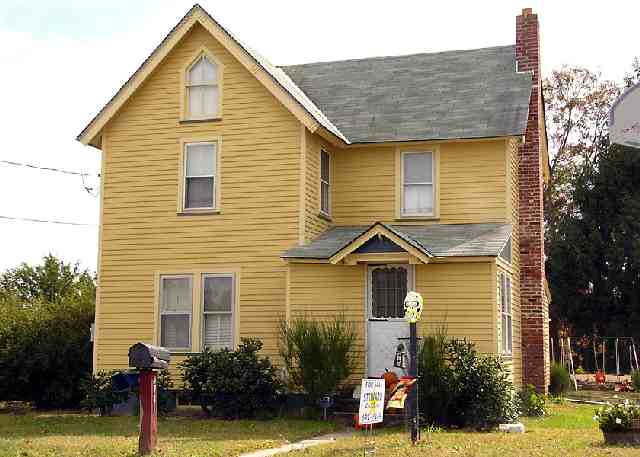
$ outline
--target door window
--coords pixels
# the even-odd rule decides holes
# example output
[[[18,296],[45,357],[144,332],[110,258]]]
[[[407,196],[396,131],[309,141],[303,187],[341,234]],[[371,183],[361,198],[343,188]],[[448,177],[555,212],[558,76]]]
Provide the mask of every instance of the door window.
[[[407,284],[408,272],[406,267],[403,266],[375,267],[371,273],[371,310],[373,318],[404,318],[404,299],[407,293]]]

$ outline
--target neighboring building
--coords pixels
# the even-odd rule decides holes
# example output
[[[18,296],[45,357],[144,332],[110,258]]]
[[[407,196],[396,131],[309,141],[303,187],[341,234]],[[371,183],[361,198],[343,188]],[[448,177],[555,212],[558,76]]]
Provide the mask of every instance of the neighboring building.
[[[542,190],[548,163],[541,91],[537,16],[527,9],[517,18],[515,45],[470,50],[276,67],[235,38],[196,4],[77,138],[84,144],[102,149],[100,246],[94,358],[94,369],[126,367],[128,347],[139,340],[169,346],[175,354],[173,364],[205,347],[234,347],[242,337],[258,337],[265,343],[264,352],[278,361],[278,321],[304,315],[323,319],[342,312],[356,323],[359,374],[379,375],[392,364],[398,337],[408,335],[401,304],[407,289],[421,292],[426,304],[419,330],[424,334],[444,324],[451,335],[470,338],[482,352],[501,354],[511,363],[516,384],[531,383],[544,390],[548,382],[548,300],[545,293]]]

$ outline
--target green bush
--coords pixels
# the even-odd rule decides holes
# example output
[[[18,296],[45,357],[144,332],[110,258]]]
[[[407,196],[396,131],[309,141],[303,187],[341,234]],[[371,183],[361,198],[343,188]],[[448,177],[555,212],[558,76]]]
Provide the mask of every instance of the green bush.
[[[640,370],[633,370],[631,373],[631,381],[635,391],[640,393]]]
[[[228,419],[249,418],[276,412],[279,404],[282,388],[275,369],[268,358],[258,358],[257,352],[262,348],[262,344],[258,339],[243,339],[236,352],[225,349],[217,351],[206,350],[202,353],[189,357],[179,365],[181,370],[185,388],[191,390],[195,398],[199,399],[202,408],[208,415]]]
[[[92,301],[87,300],[76,303],[34,304],[25,307],[5,306],[0,316],[0,400],[11,401],[32,401],[37,408],[77,408],[84,397],[80,387],[80,381],[91,372],[92,356],[92,345],[90,341],[90,327],[93,322],[94,308]]]
[[[129,395],[128,390],[115,390],[112,379],[114,375],[121,373],[115,369],[112,371],[100,371],[96,374],[90,374],[80,382],[81,389],[84,394],[84,398],[81,403],[81,406],[88,411],[98,410],[101,416],[110,416],[114,405],[126,401]]]
[[[562,364],[557,362],[552,364],[550,372],[550,384],[549,389],[550,393],[554,395],[561,396],[570,390],[572,384],[569,372]]]
[[[464,340],[452,340],[449,346],[449,362],[452,370],[451,383],[454,394],[452,406],[454,412],[453,423],[456,425],[483,429],[493,427],[501,423],[510,422],[518,417],[518,412],[513,385],[509,378],[509,372],[499,357],[479,355],[472,344]]]
[[[528,417],[540,417],[547,414],[546,400],[544,395],[538,394],[534,386],[532,385],[528,385],[518,393],[519,410],[522,415]]]
[[[473,345],[464,340],[447,340],[442,333],[425,338],[419,359],[419,373],[421,380],[419,387],[419,395],[423,419],[430,424],[445,426],[470,427],[482,429],[493,427],[500,423],[509,422],[518,416],[518,408],[508,370],[499,357],[479,355]]]
[[[434,335],[425,336],[418,355],[418,372],[420,373],[419,402],[423,406],[421,414],[422,420],[429,424],[446,424],[448,420],[449,409],[454,397],[454,393],[450,385],[451,369],[448,363],[448,341],[444,329],[438,329]]]
[[[280,353],[286,366],[291,388],[304,390],[309,396],[312,403],[324,395],[335,393],[341,383],[352,374],[355,366],[355,361],[352,353],[355,340],[355,332],[353,324],[349,322],[341,315],[328,322],[322,322],[305,318],[295,319],[288,323],[283,321],[280,326]]]

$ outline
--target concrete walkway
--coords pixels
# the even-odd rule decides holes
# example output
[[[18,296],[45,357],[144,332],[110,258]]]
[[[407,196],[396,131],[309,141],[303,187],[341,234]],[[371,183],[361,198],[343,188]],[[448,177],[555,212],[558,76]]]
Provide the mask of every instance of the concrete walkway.
[[[342,432],[336,432],[301,441],[295,443],[287,444],[277,448],[265,449],[239,455],[242,457],[268,457],[279,454],[284,454],[293,451],[302,450],[307,448],[325,444],[330,444],[341,438],[349,437],[353,435],[353,431],[346,431]]]

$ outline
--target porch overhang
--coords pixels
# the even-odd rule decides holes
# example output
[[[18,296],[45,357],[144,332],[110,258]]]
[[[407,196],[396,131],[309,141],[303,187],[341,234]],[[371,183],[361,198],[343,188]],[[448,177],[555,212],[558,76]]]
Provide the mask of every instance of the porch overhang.
[[[510,240],[512,228],[510,224],[440,224],[418,225],[391,225],[377,222],[369,226],[340,226],[330,229],[308,244],[291,248],[281,255],[282,259],[289,263],[314,263],[354,265],[360,263],[399,263],[420,264],[465,261],[489,261],[498,257]]]

